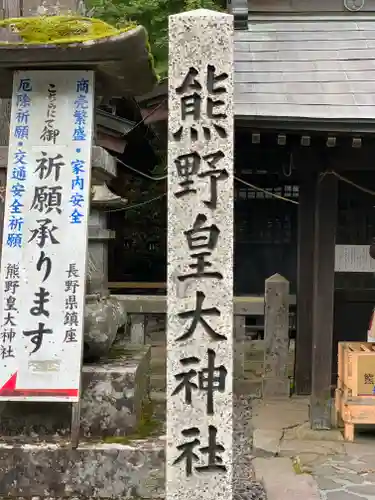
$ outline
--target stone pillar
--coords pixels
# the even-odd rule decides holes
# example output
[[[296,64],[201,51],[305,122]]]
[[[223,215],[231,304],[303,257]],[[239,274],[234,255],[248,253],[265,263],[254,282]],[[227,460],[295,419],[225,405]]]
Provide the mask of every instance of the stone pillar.
[[[92,201],[89,222],[89,232],[88,236],[89,240],[88,251],[87,288],[87,293],[104,295],[108,294],[108,274],[107,270],[108,248],[108,242],[115,237],[114,231],[107,230],[107,225],[106,214],[97,208]]]
[[[169,17],[169,121],[168,184],[168,248],[167,367],[167,427],[166,500],[203,500],[232,499],[233,377],[233,108],[233,19],[231,15],[205,10],[198,10]]]
[[[107,187],[106,182],[112,177],[116,177],[116,168],[111,168],[109,161],[106,168],[101,168],[101,174],[92,175],[92,197],[90,211],[88,239],[88,261],[86,281],[85,338],[85,349],[84,354],[86,359],[99,358],[106,355],[115,340],[118,329],[126,322],[126,313],[122,304],[118,299],[110,296],[108,288],[108,246],[109,240],[115,237],[115,232],[107,229],[107,212],[111,206],[120,209],[126,205],[127,201],[113,194]],[[95,161],[105,162],[104,154],[102,159],[96,157]],[[96,148],[103,153],[102,148]],[[114,163],[113,157],[109,159]]]
[[[235,363],[234,372],[235,378],[242,379],[244,378],[245,366],[245,351],[246,329],[246,320],[245,316],[237,315],[234,318],[234,327],[235,357]]]
[[[282,275],[276,274],[266,280],[265,285],[265,325],[264,334],[265,348],[264,371],[263,386],[262,393],[264,398],[290,395],[290,385],[288,377],[289,330],[289,283]]]

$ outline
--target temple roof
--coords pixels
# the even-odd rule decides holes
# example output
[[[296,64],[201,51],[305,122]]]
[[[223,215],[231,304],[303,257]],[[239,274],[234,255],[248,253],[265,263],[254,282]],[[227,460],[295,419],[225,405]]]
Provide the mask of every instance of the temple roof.
[[[280,16],[271,15],[261,17],[249,16],[248,30],[235,30],[235,117],[252,118],[280,118],[350,120],[373,119],[375,115],[375,17],[371,16],[357,18],[349,17],[323,18]]]

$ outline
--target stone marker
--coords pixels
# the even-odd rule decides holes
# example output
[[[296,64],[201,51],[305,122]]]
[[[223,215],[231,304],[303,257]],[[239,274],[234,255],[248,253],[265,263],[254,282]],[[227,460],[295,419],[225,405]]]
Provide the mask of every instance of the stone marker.
[[[232,496],[233,355],[233,97],[233,19],[231,15],[205,10],[198,10],[171,16],[169,20],[169,140],[168,167],[168,265],[167,330],[167,441],[166,494],[167,500],[216,500],[223,498],[230,500]]]
[[[265,285],[265,319],[264,340],[265,344],[264,373],[262,393],[264,398],[282,396],[289,396],[290,392],[290,387],[288,375],[289,331],[289,283],[282,275],[276,274],[266,280]]]
[[[82,357],[88,210],[89,205],[94,94],[94,71],[77,70],[65,71],[16,71],[14,76],[8,162],[1,272],[2,299],[0,308],[2,325],[0,344],[0,401],[79,401]]]

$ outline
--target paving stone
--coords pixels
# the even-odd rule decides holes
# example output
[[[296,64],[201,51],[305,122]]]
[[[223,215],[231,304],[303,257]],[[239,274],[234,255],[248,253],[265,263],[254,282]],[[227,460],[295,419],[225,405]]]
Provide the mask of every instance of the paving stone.
[[[323,477],[335,480],[338,484],[347,485],[347,484],[358,485],[365,483],[365,478],[362,476],[352,472],[341,471],[337,470],[329,474],[321,474],[315,470],[313,470],[314,477],[318,478]]]
[[[370,455],[365,455],[361,457],[361,460],[365,462],[371,466],[375,469],[375,455],[371,454],[372,455],[368,454]]]
[[[348,462],[344,465],[336,465],[339,467],[348,471],[348,472],[351,471],[355,473],[359,473],[364,471],[367,467],[367,463],[366,462],[356,463],[358,464]]]
[[[373,461],[375,465],[375,458],[374,447],[372,443],[371,444],[365,443],[367,444],[361,443],[353,443],[345,442],[344,444],[346,453],[351,456],[359,458],[364,458],[367,460]]]
[[[280,448],[279,457],[257,458],[253,461],[257,479],[264,482],[268,500],[294,499],[309,500],[316,497],[316,492],[321,500],[375,500],[375,441],[361,438],[354,443],[349,443],[334,439],[335,433],[328,433],[320,436],[310,432],[308,423],[298,421],[303,414],[302,408],[293,408],[291,404],[285,401],[275,402],[268,403],[260,402],[256,404],[256,419],[251,423],[258,431],[257,435],[261,437],[266,444],[272,445],[272,440],[276,435],[268,435],[262,431],[266,430],[279,432],[281,428],[284,432]],[[291,457],[298,457],[302,469],[311,471],[311,474],[297,474],[290,470],[289,461]],[[282,418],[278,419],[280,413]]]
[[[362,476],[355,474],[350,474],[341,473],[339,477],[341,478],[344,483],[344,480],[346,484],[350,484],[351,483],[355,485],[360,485],[364,483],[365,482],[365,478]]]
[[[304,398],[296,397],[294,398],[289,398],[263,401],[265,400],[258,400],[255,404],[253,410],[253,421],[252,423],[255,429],[264,429],[281,430],[289,428],[296,425],[299,425],[308,420],[308,412],[309,398]]]
[[[304,466],[308,468],[312,466],[313,465],[314,467],[318,467],[326,462],[327,458],[326,456],[319,455],[315,453],[304,453],[298,456],[298,457],[302,466]]]
[[[336,491],[334,492],[327,492],[326,496],[327,500],[358,500],[360,497],[344,491]]]
[[[253,433],[253,445],[254,451],[257,456],[268,455],[275,455],[278,453],[281,439],[282,437],[282,431],[272,430],[255,429]]]
[[[350,486],[346,488],[349,492],[355,493],[363,496],[366,495],[374,495],[375,497],[375,483],[371,484],[366,484],[362,485]]]
[[[320,500],[319,491],[316,483],[313,477],[308,474],[295,474],[292,465],[292,461],[287,458],[255,458],[253,462],[257,479],[263,482],[266,492],[268,500]]]
[[[356,465],[360,465],[364,463],[368,462],[368,461],[367,457],[366,460],[357,458],[358,457],[350,458],[348,455],[347,459],[347,463]]]
[[[335,429],[318,431],[311,428],[310,422],[304,422],[303,424],[296,426],[286,430],[284,434],[283,439],[287,440],[291,439],[295,439],[307,441],[343,441],[344,439],[342,434],[339,430]]]
[[[323,490],[333,490],[341,488],[341,485],[330,478],[324,477],[315,477],[315,479],[317,483],[319,488]]]
[[[319,441],[296,440],[298,439],[293,440],[282,441],[280,445],[280,452],[279,452],[281,456],[292,456],[299,455],[305,453],[315,453],[318,455],[333,455],[344,452],[343,443],[338,441],[325,441],[317,442]]]
[[[314,467],[314,475],[321,476],[326,476],[326,477],[330,476],[334,476],[338,474],[338,470],[329,465],[325,464],[317,467]]]

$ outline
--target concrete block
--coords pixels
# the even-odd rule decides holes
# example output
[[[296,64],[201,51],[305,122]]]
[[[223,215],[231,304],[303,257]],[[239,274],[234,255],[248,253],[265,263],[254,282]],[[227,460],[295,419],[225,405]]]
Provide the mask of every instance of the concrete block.
[[[0,443],[0,498],[19,497],[32,498],[30,497],[53,498],[66,497],[126,499],[135,498],[164,498],[164,450],[165,444],[163,440],[138,441],[128,445],[114,444],[82,444],[75,450],[70,449],[67,443],[59,445],[54,444],[23,445],[16,447]]]
[[[308,420],[308,399],[296,397],[294,398],[288,398],[269,400],[264,400],[254,401],[253,408],[252,423],[254,428],[276,430],[283,430],[303,423]]]
[[[143,401],[147,401],[149,397],[150,346],[137,346],[137,348],[112,350],[114,358],[105,361],[83,366],[82,375],[81,424],[81,435],[85,437],[99,436],[100,437],[129,435],[135,430],[141,415]],[[66,436],[70,435],[71,415],[71,405],[63,403],[38,403],[13,402],[4,404],[0,416],[0,431],[2,436],[16,436],[21,442],[23,437],[31,436],[44,439],[49,436]]]
[[[83,370],[83,396],[81,404],[81,428],[84,436],[119,436],[131,434],[136,428],[141,416],[143,402],[149,400],[149,382],[150,348],[146,346],[136,351],[125,351],[128,355],[120,354],[118,359],[85,366]]]
[[[253,448],[255,456],[275,456],[279,451],[280,443],[283,435],[282,431],[272,430],[254,429],[253,434]]]

